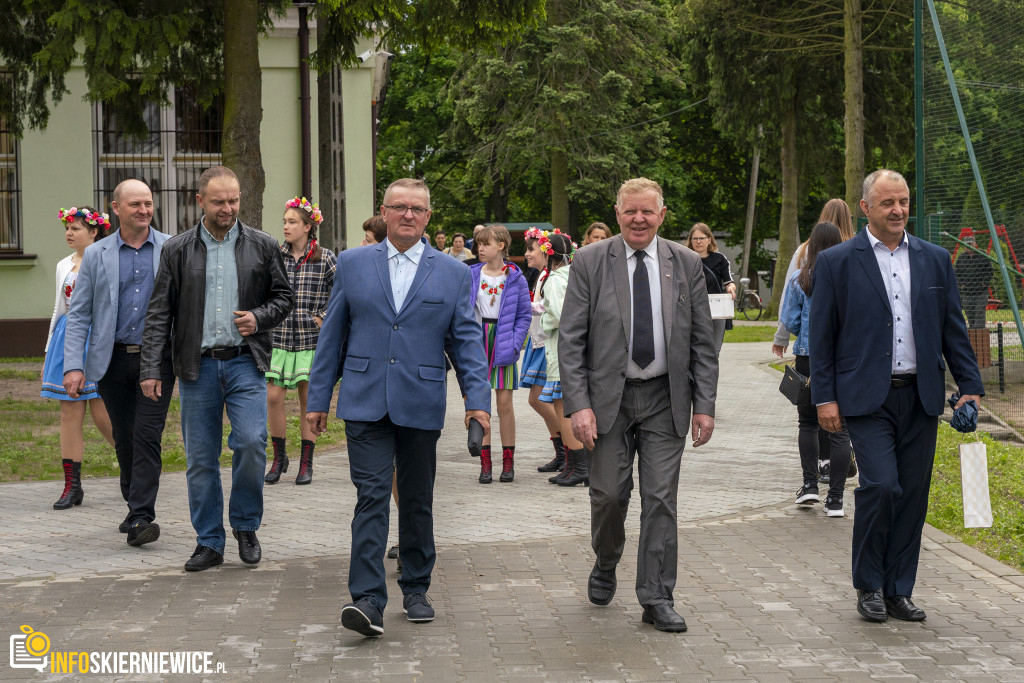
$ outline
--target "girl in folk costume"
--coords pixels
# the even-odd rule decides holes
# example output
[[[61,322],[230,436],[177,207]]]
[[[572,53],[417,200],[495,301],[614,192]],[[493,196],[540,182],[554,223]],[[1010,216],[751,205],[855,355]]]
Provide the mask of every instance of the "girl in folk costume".
[[[265,483],[275,484],[288,469],[289,461],[286,450],[286,419],[284,402],[288,388],[297,388],[300,406],[299,419],[301,440],[300,463],[295,484],[311,484],[313,454],[316,440],[305,419],[309,374],[321,326],[334,280],[336,265],[335,253],[316,244],[317,228],[324,218],[318,207],[304,198],[295,197],[287,202],[283,220],[284,243],[281,247],[290,284],[295,294],[295,306],[289,315],[275,330],[270,368],[266,374],[269,427],[274,453],[271,467],[265,477]]]
[[[523,356],[520,387],[530,386],[529,404],[543,419],[548,430],[555,452],[553,459],[537,468],[539,472],[554,472],[563,470],[565,460],[565,453],[561,433],[561,425],[552,403],[539,399],[547,381],[546,341],[547,337],[541,325],[541,317],[544,310],[541,299],[542,286],[548,275],[548,255],[540,249],[540,238],[547,239],[550,233],[532,226],[525,234],[526,244],[526,265],[541,272],[531,295],[532,304],[531,308],[532,318],[529,330],[530,339]]]
[[[518,388],[517,361],[529,329],[531,316],[529,290],[523,273],[516,265],[505,260],[512,240],[505,226],[485,226],[477,233],[476,242],[480,263],[471,266],[473,284],[471,291],[470,302],[482,327],[491,385],[494,390],[502,443],[502,471],[499,481],[512,482],[514,477],[515,421],[512,392]],[[481,469],[478,482],[485,484],[492,482],[490,435],[486,435],[481,451]]]
[[[58,216],[64,227],[65,241],[75,252],[58,262],[56,269],[56,295],[54,309],[51,318],[41,378],[42,382],[41,396],[61,401],[60,439],[64,480],[64,492],[53,505],[54,509],[63,510],[82,503],[84,494],[81,484],[81,470],[84,448],[83,425],[87,404],[97,428],[110,445],[114,445],[110,420],[95,383],[87,383],[76,399],[71,398],[63,387],[64,363],[64,346],[68,310],[86,247],[105,236],[110,224],[107,215],[98,213],[92,208],[83,206],[59,211]]]
[[[563,408],[557,350],[559,322],[568,281],[570,263],[576,247],[569,237],[556,230],[550,234],[538,238],[539,249],[547,256],[548,278],[536,289],[540,293],[541,325],[547,336],[545,347],[547,370],[547,380],[540,397],[541,401],[552,403],[560,424],[566,459],[561,473],[549,478],[549,482],[565,486],[574,486],[580,483],[589,484],[589,475],[582,444],[573,435],[569,418],[565,417]]]

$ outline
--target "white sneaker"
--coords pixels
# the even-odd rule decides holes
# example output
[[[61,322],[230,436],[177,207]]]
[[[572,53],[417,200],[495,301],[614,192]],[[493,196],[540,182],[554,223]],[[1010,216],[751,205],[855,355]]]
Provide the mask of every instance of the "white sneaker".
[[[843,501],[841,497],[828,496],[825,505],[825,510],[828,517],[844,517],[845,515],[843,507]]]

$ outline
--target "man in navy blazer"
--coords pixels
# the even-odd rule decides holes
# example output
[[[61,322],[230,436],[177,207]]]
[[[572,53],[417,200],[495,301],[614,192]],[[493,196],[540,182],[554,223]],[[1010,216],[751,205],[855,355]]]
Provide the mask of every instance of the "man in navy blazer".
[[[972,399],[979,404],[984,390],[966,328],[950,255],[945,249],[906,234],[910,197],[906,181],[898,172],[883,169],[866,176],[860,206],[870,223],[853,239],[819,254],[813,276],[813,304],[810,315],[810,366],[812,398],[817,405],[819,422],[827,431],[836,431],[845,417],[859,465],[860,486],[856,489],[852,557],[853,583],[858,592],[858,612],[868,620],[885,621],[887,616],[910,621],[924,620],[926,614],[911,601],[916,575],[934,457],[938,417],[945,408],[945,373],[947,365],[962,394],[956,408]]]
[[[319,338],[309,385],[307,419],[315,435],[325,430],[333,386],[341,378],[336,416],[345,420],[351,476],[358,498],[352,523],[352,550],[348,584],[353,600],[342,611],[342,626],[368,636],[381,636],[387,597],[383,562],[387,541],[392,472],[397,471],[399,522],[399,555],[402,561],[403,610],[411,622],[430,622],[435,614],[426,596],[435,559],[432,519],[433,486],[436,469],[436,444],[445,419],[446,397],[445,338],[450,336],[455,363],[464,374],[466,425],[472,417],[489,429],[490,391],[480,329],[469,305],[471,280],[469,267],[429,247],[421,238],[431,215],[429,190],[421,180],[401,179],[388,186],[381,211],[387,225],[387,239],[382,243],[339,253],[334,285]]]
[[[139,546],[157,540],[160,530],[155,521],[155,504],[162,467],[161,441],[174,382],[170,354],[165,355],[161,367],[163,395],[155,402],[143,396],[140,386],[140,352],[145,319],[163,244],[169,236],[149,226],[153,215],[153,198],[149,187],[140,180],[128,179],[114,189],[111,207],[119,219],[119,230],[86,249],[69,312],[65,345],[64,387],[73,398],[88,381],[96,382],[110,416],[120,472],[120,488],[129,510],[119,529],[127,535],[128,545]]]

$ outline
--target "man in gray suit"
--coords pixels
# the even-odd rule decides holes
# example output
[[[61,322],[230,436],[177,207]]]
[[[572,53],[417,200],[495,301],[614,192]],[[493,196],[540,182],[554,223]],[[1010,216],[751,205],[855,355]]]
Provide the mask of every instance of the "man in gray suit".
[[[707,442],[713,431],[718,369],[710,311],[701,258],[691,250],[656,236],[666,214],[661,187],[653,180],[638,178],[626,181],[619,190],[615,207],[622,238],[603,240],[578,251],[572,263],[560,324],[558,347],[565,414],[570,416],[574,435],[585,445],[590,473],[592,545],[597,558],[588,583],[588,599],[595,605],[607,605],[615,594],[615,570],[625,543],[624,522],[633,485],[633,460],[637,454],[642,506],[636,593],[643,610],[643,622],[670,633],[686,631],[686,621],[672,609],[677,570],[676,502],[681,458],[690,424],[695,448]]]

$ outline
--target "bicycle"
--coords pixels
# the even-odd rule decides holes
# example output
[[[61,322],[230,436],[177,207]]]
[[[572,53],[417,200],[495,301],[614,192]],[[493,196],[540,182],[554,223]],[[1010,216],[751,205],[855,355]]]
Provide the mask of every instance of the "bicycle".
[[[748,288],[750,279],[745,277],[740,279],[740,287],[735,302],[735,307],[737,312],[742,312],[746,319],[753,321],[759,320],[763,312],[763,304],[761,299],[755,291]]]

